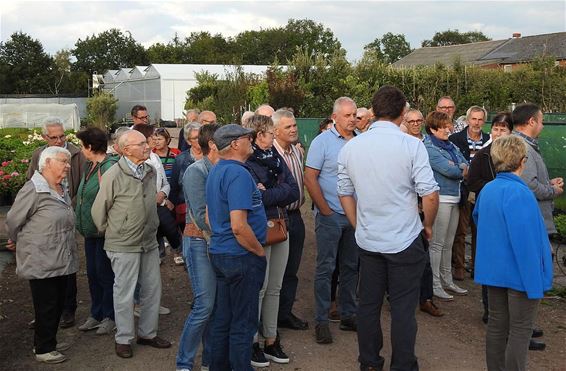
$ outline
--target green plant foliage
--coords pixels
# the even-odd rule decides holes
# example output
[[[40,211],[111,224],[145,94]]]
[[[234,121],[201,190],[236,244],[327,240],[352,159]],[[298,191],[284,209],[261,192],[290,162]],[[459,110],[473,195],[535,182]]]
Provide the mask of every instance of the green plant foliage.
[[[561,214],[554,217],[554,221],[558,232],[561,235],[562,239],[566,239],[566,214]]]
[[[114,120],[117,109],[117,103],[118,101],[112,94],[104,92],[99,92],[87,100],[87,113],[89,125],[106,130],[111,126]]]

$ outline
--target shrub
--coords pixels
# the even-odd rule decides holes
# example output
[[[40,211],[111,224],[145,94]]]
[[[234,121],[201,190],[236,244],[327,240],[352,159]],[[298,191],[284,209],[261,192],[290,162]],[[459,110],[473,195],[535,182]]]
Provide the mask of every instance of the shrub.
[[[103,130],[107,130],[113,123],[117,109],[117,104],[118,100],[111,94],[104,92],[99,92],[87,100],[87,120],[91,126],[97,127]]]

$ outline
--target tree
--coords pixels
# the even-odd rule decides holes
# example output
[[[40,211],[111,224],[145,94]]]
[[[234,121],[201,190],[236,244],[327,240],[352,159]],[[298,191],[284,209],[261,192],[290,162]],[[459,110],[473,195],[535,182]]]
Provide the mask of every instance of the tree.
[[[90,74],[94,72],[102,73],[109,69],[117,69],[125,67],[132,67],[136,65],[147,65],[149,62],[146,51],[142,45],[136,42],[130,33],[126,30],[127,36],[119,30],[114,28],[103,32],[95,36],[94,34],[84,40],[79,39],[75,44],[75,49],[71,50],[77,60],[73,66],[73,70],[86,72]]]
[[[436,32],[431,40],[424,40],[422,43],[422,47],[440,46],[445,46],[462,44],[485,41],[489,41],[490,39],[480,31],[471,31],[463,33],[459,32],[458,29],[453,30],[449,30],[441,32]]]
[[[406,40],[404,34],[395,34],[388,32],[381,37],[383,38],[377,38],[372,42],[368,44],[364,47],[365,52],[369,53],[374,58],[382,61],[388,64],[391,64],[409,54],[412,50],[409,43]]]
[[[32,39],[29,35],[21,32],[14,32],[6,42],[0,42],[0,71],[2,76],[0,79],[0,93],[7,94],[35,94],[48,92],[48,84],[52,63],[50,56],[45,52],[40,41]]]
[[[112,94],[104,92],[99,92],[87,100],[87,116],[91,126],[97,127],[103,130],[105,130],[111,126],[114,121],[118,101]]]

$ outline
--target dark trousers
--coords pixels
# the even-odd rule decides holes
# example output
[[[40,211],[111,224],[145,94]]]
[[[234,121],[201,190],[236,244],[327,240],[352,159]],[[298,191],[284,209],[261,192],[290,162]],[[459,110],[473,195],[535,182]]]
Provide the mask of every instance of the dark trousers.
[[[418,370],[417,358],[414,353],[417,329],[415,311],[419,297],[419,288],[427,253],[424,248],[422,235],[419,235],[407,249],[395,254],[383,254],[360,249],[360,267],[358,323],[359,362],[363,371],[370,366],[383,369],[385,359],[379,355],[383,345],[383,336],[380,323],[381,311],[385,293],[388,292],[391,311],[391,335],[392,351],[391,370]]]
[[[76,273],[67,276],[68,280],[66,288],[65,298],[63,310],[64,313],[68,313],[73,315],[76,311],[77,307],[77,288]]]
[[[158,206],[157,210],[160,223],[158,229],[158,237],[166,237],[172,248],[174,250],[181,253],[181,235],[176,221],[172,211],[170,211],[167,207],[163,206]]]
[[[42,354],[51,352],[56,350],[57,341],[56,336],[64,305],[70,275],[61,276],[42,279],[33,279],[29,281],[30,285],[35,314],[34,337],[34,345],[36,354]]]
[[[264,282],[267,264],[266,258],[249,253],[242,256],[236,256],[216,254],[210,254],[212,266],[215,272],[217,285],[216,296],[213,312],[210,322],[210,350],[211,358],[210,371],[253,371],[251,364],[251,359],[253,338],[258,329],[259,297],[259,292]]]
[[[291,313],[296,296],[298,284],[298,271],[300,266],[303,250],[305,235],[305,227],[300,210],[288,211],[289,229],[289,255],[280,292],[279,312],[278,319],[283,320],[287,319]]]
[[[91,316],[97,320],[100,321],[106,318],[114,319],[113,294],[114,275],[110,261],[104,249],[104,238],[85,238],[85,251],[87,274],[88,281],[91,300]]]
[[[420,295],[420,303],[423,304],[428,300],[432,300],[433,296],[433,276],[430,261],[430,255],[427,253],[425,265],[423,273],[421,278]],[[423,241],[425,247],[425,251],[429,252],[428,251],[428,242],[425,238]]]

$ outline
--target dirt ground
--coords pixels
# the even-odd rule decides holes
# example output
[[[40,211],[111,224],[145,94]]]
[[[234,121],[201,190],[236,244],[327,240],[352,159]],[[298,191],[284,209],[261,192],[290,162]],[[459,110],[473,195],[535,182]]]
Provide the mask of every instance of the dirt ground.
[[[33,331],[27,329],[27,323],[34,318],[28,282],[15,277],[15,263],[9,264],[0,278],[0,370],[174,370],[178,339],[190,307],[191,288],[184,268],[174,265],[170,254],[161,267],[163,290],[162,304],[172,309],[172,314],[160,317],[159,335],[172,341],[173,345],[170,349],[162,350],[134,345],[134,358],[125,360],[117,357],[114,352],[113,336],[98,336],[91,332],[83,333],[74,328],[59,330],[57,340],[72,343],[73,347],[65,353],[70,360],[58,365],[46,365],[37,363],[32,355]],[[467,278],[461,285],[471,292],[467,297],[456,297],[453,302],[438,304],[445,313],[444,317],[434,318],[417,310],[418,330],[416,350],[421,370],[485,370],[485,327],[481,320],[482,311],[480,287]],[[356,333],[340,331],[337,324],[331,324],[334,340],[332,345],[319,345],[314,340],[314,307],[313,288],[314,266],[316,253],[312,213],[305,206],[303,213],[307,228],[307,235],[300,273],[299,291],[294,311],[299,316],[310,321],[310,329],[306,331],[281,330],[282,345],[292,361],[287,365],[273,365],[268,370],[359,370],[357,360],[358,350]],[[538,325],[544,330],[547,347],[545,352],[529,352],[529,370],[566,370],[566,300],[549,298],[543,301],[539,308]],[[78,295],[77,326],[87,318],[89,310],[89,298],[86,272],[83,258],[78,276]],[[383,352],[388,368],[390,353],[389,323],[390,319],[388,308],[384,307],[383,315],[384,339],[385,346]],[[199,369],[200,355],[195,370]]]

